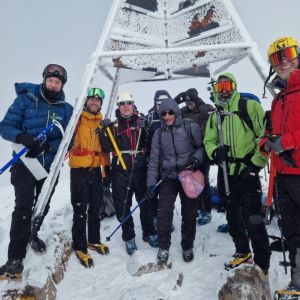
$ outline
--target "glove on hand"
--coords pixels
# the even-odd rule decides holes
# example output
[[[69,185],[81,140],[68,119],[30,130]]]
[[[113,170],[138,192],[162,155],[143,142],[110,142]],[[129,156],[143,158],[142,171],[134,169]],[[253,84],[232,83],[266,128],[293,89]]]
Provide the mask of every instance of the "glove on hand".
[[[100,126],[106,127],[110,126],[112,122],[111,123],[111,119],[107,118],[105,119],[103,119],[100,124],[102,125]]]
[[[241,179],[246,181],[250,181],[254,178],[255,178],[258,173],[260,172],[261,168],[255,165],[254,165],[251,161],[241,173],[240,175]]]
[[[273,136],[275,137],[271,137],[266,140],[264,148],[266,151],[267,152],[273,151],[276,154],[278,154],[284,151],[282,143],[282,137],[280,136]],[[269,151],[267,150],[270,149]]]
[[[44,143],[40,141],[37,140],[29,149],[31,149],[26,153],[25,157],[31,158],[35,158],[40,155],[41,155],[45,152],[47,152],[51,149],[51,145],[48,143]]]
[[[33,136],[26,134],[19,134],[18,136],[17,134],[16,141],[17,143],[22,144],[28,148],[30,149],[33,145],[35,142],[36,144],[36,140]]]
[[[148,188],[147,189],[144,196],[145,198],[145,200],[151,200],[155,198],[156,196],[156,188],[155,186],[151,186]]]
[[[198,159],[194,157],[193,157],[189,158],[189,159],[185,167],[187,169],[192,170],[190,171],[195,171],[199,169],[200,164]]]
[[[219,147],[215,149],[212,156],[215,162],[218,164],[224,161],[228,160],[228,152],[230,149],[231,148],[227,145],[222,145],[224,146],[219,146]]]
[[[179,93],[174,99],[178,105],[179,104],[185,102],[185,98],[186,96],[185,92],[181,92],[183,93]]]
[[[105,177],[102,177],[102,181],[104,186],[110,188],[111,181],[110,168],[109,166],[105,166],[104,171],[105,169]]]

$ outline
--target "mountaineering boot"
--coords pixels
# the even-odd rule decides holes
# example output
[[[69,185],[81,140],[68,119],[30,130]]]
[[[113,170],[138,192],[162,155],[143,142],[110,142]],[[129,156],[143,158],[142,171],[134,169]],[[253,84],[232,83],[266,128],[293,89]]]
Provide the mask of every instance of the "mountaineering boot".
[[[133,255],[133,254],[137,249],[136,242],[135,244],[135,239],[133,238],[132,240],[126,241],[125,242],[126,250],[129,255]]]
[[[46,245],[44,241],[42,240],[36,235],[32,240],[31,245],[31,247],[35,252],[40,253],[45,253],[46,251]]]
[[[202,214],[201,212],[197,221],[198,225],[205,225],[211,222],[212,216],[210,212],[202,212]]]
[[[253,264],[252,255],[251,253],[244,254],[240,253],[236,253],[233,255],[233,259],[231,260],[227,263],[225,263],[225,270],[229,270],[235,268],[244,263],[251,264]]]
[[[157,257],[158,261],[162,263],[166,263],[168,261],[169,255],[169,250],[159,248],[157,255]]]
[[[282,289],[280,289],[275,292],[274,299],[283,300],[299,300],[300,298],[300,287],[297,287],[290,282],[288,286],[286,288]]]
[[[86,268],[92,268],[90,267],[94,266],[93,259],[91,255],[87,252],[82,251],[78,250],[75,250],[76,255],[78,258],[81,264]]]
[[[106,255],[109,254],[109,250],[108,246],[107,246],[104,244],[100,242],[96,244],[90,243],[88,243],[88,247],[90,250],[94,250],[98,252],[98,253],[102,255]]]
[[[226,224],[222,224],[218,226],[217,231],[218,232],[224,233],[228,233],[229,231],[229,226],[227,222]]]
[[[194,258],[194,256],[193,249],[189,249],[187,250],[183,250],[183,260],[186,262],[191,262]]]
[[[0,269],[0,280],[9,279],[21,279],[22,277],[22,272],[24,268],[21,258],[17,260],[8,260],[5,265],[1,266]]]
[[[157,236],[158,235],[146,235],[148,236],[143,236],[143,241],[148,242],[151,247],[156,248],[158,247]]]

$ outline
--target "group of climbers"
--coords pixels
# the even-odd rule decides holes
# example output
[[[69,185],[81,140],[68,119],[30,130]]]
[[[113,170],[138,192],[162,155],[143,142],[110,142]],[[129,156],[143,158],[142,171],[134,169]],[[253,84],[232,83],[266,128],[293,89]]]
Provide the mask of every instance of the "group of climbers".
[[[105,95],[101,88],[90,88],[70,146],[69,156],[71,201],[73,207],[72,246],[81,263],[86,267],[93,266],[93,258],[87,249],[94,250],[103,255],[109,254],[109,248],[101,242],[99,209],[103,201],[103,186],[111,187],[117,218],[122,225],[122,236],[127,254],[132,255],[137,249],[133,218],[129,217],[133,196],[140,205],[140,219],[142,230],[142,239],[152,247],[158,248],[157,258],[160,263],[168,262],[171,239],[174,205],[178,193],[181,201],[181,246],[184,261],[189,262],[194,258],[193,245],[195,237],[197,218],[200,225],[210,221],[211,200],[209,180],[209,170],[212,163],[219,165],[218,187],[224,202],[229,231],[235,247],[233,258],[224,265],[227,270],[244,263],[254,262],[268,276],[271,255],[262,207],[262,190],[259,175],[260,170],[266,166],[270,157],[276,172],[276,192],[281,218],[281,225],[291,264],[291,281],[287,288],[277,291],[281,300],[287,295],[300,293],[300,202],[298,190],[300,150],[300,134],[297,103],[300,93],[299,44],[294,37],[280,37],[269,46],[268,53],[270,72],[265,84],[276,74],[269,87],[280,90],[273,100],[271,111],[271,130],[266,131],[265,114],[260,103],[247,94],[239,93],[237,81],[233,74],[225,72],[212,81],[212,98],[214,106],[205,103],[198,95],[198,90],[191,88],[172,99],[168,91],[158,90],[155,94],[153,107],[146,117],[138,111],[134,96],[129,92],[122,92],[117,96],[114,122],[102,116],[101,109]],[[56,128],[44,142],[34,139],[49,121],[49,117],[58,119],[65,129],[71,115],[72,107],[64,101],[63,87],[67,80],[67,74],[64,68],[54,63],[44,68],[42,85],[16,84],[17,97],[0,123],[0,135],[5,139],[28,147],[27,157],[37,158],[48,171],[63,136]],[[0,268],[0,279],[21,277],[26,249],[30,234],[30,221],[33,207],[45,180],[37,180],[21,162],[17,161],[11,168],[11,181],[15,189],[16,203],[12,217],[7,263]],[[193,172],[202,171],[205,179],[205,191],[194,199],[189,196],[178,178],[178,173],[186,170]],[[46,244],[36,235],[31,242],[36,251],[46,251]],[[48,202],[44,217],[50,207]]]

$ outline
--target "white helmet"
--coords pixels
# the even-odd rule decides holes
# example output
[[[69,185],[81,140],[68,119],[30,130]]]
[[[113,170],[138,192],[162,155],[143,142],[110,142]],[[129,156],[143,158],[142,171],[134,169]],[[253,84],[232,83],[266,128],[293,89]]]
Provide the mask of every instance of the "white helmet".
[[[122,102],[131,101],[129,102],[134,102],[134,101],[133,97],[131,93],[127,91],[123,91],[125,92],[122,92],[118,94],[116,103],[118,104]]]

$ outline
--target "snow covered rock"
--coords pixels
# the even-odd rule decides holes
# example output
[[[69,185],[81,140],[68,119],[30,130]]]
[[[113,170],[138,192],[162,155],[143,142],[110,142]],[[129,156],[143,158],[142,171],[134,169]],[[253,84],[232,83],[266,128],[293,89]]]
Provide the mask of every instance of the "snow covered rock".
[[[269,283],[267,278],[260,269],[259,267],[255,266],[244,266],[233,270],[233,275],[228,277],[226,283],[222,287],[219,293],[218,300],[234,300],[238,299],[257,300],[271,300],[272,298],[270,292]]]

